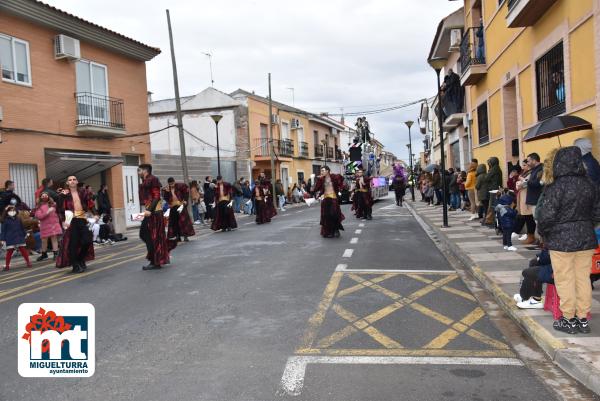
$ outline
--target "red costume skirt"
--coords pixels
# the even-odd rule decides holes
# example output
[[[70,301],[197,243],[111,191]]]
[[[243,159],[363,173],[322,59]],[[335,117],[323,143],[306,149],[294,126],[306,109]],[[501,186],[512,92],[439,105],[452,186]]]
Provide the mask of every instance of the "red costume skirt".
[[[195,235],[195,231],[190,217],[187,208],[184,208],[180,214],[177,210],[180,206],[173,206],[170,210],[167,234],[169,245],[169,251],[175,248],[178,241],[180,241],[182,236],[185,237],[189,237]]]
[[[272,217],[269,209],[267,204],[266,204],[265,200],[257,200],[255,201],[256,209],[256,223],[259,224],[268,223],[270,222]]]
[[[165,230],[164,219],[162,211],[155,212],[150,216],[144,218],[140,228],[140,238],[145,242],[147,249],[147,254],[146,258],[153,264],[157,266],[169,263],[169,252]]]
[[[215,218],[210,228],[215,231],[237,228],[237,225],[234,213],[233,208],[228,206],[231,201],[221,201],[216,205],[216,209]]]
[[[73,218],[70,225],[64,233],[61,242],[58,254],[56,260],[56,268],[62,268],[73,265],[73,259],[78,259],[86,261],[94,260],[95,257],[93,243],[92,241],[93,237],[92,233],[87,226],[87,220],[83,219]]]
[[[330,237],[334,235],[337,230],[344,230],[342,222],[345,218],[341,211],[339,200],[336,198],[326,198],[321,201],[321,217],[320,221],[321,229],[321,235],[324,237]]]
[[[372,214],[372,207],[373,203],[370,192],[361,192],[357,191],[354,193],[352,210],[354,211],[357,218],[361,218],[369,216]]]

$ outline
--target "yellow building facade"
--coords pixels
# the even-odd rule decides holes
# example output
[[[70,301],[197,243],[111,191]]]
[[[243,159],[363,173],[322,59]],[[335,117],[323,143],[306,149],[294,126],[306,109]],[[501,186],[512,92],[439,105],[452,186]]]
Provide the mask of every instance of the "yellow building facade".
[[[459,58],[461,82],[466,88],[467,110],[469,115],[473,157],[483,163],[492,156],[498,157],[506,177],[509,168],[530,153],[537,152],[543,160],[553,148],[572,145],[575,139],[585,137],[592,139],[594,156],[600,157],[600,0],[464,0],[465,23]],[[525,142],[523,138],[532,127],[549,118],[562,115],[576,115],[592,124],[592,129],[564,134],[556,137]]]

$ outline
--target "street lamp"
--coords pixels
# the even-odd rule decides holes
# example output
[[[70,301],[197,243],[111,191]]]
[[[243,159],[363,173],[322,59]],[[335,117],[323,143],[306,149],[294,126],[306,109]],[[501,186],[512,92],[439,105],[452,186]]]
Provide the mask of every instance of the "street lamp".
[[[219,122],[222,118],[223,116],[219,114],[215,114],[211,115],[211,117],[216,125],[216,135],[217,143],[216,141],[217,155],[217,175],[221,177],[220,158],[219,135],[218,126]]]
[[[412,154],[411,128],[414,123],[414,121],[408,120],[409,121],[405,121],[405,123],[409,130],[409,158],[410,166],[409,185],[410,183],[412,201],[415,202],[415,198],[414,187],[413,183],[414,179],[413,175],[414,175],[413,167]]]
[[[440,139],[440,146],[441,152],[440,154],[441,160],[440,164],[442,181],[442,191],[443,223],[443,227],[448,227],[447,197],[445,192],[446,188],[445,159],[443,127],[442,115],[441,92],[440,77],[441,69],[447,64],[447,59],[440,57],[436,57],[428,60],[429,65],[435,70],[437,79],[438,112],[438,120]]]

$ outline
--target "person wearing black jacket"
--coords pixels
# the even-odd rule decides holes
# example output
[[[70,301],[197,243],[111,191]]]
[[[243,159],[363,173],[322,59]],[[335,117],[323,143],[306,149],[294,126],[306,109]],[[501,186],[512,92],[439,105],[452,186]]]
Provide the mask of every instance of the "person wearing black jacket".
[[[492,157],[487,161],[489,169],[487,174],[485,178],[485,186],[488,193],[491,191],[497,190],[503,186],[502,171],[499,164],[499,159],[496,157]],[[494,221],[494,209],[495,205],[492,202],[493,198],[490,198],[489,206],[487,210],[487,214],[483,224],[488,225],[492,225]]]
[[[531,172],[530,173],[529,178],[526,182],[525,186],[527,189],[526,204],[533,206],[534,212],[535,215],[535,208],[537,204],[543,189],[543,183],[541,182],[544,165],[540,161],[540,156],[536,153],[531,153],[527,158],[527,164],[529,167]]]
[[[206,208],[205,218],[213,220],[213,209],[212,205],[214,202],[214,186],[215,185],[211,186],[212,182],[211,177],[207,176],[203,184],[204,196],[204,200]]]
[[[553,182],[546,185],[537,209],[538,231],[543,238],[545,247],[549,250],[553,268],[555,285],[560,299],[560,308],[564,316],[553,323],[554,329],[572,334],[590,332],[587,316],[591,309],[592,297],[590,281],[590,267],[593,254],[598,243],[594,228],[600,221],[600,194],[598,189],[586,175],[581,151],[577,146],[558,149],[552,166]]]
[[[109,197],[108,192],[108,188],[106,184],[102,184],[97,194],[98,213],[101,215],[106,214],[110,215],[111,208],[112,208]]]

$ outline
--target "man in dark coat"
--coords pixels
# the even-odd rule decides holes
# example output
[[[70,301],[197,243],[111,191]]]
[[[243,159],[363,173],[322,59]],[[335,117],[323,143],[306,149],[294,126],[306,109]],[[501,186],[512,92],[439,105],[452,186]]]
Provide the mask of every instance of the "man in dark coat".
[[[162,190],[163,197],[168,204],[170,209],[168,224],[168,238],[170,250],[174,249],[179,241],[180,243],[182,237],[185,242],[189,241],[188,237],[195,235],[195,233],[187,206],[189,197],[189,187],[184,183],[176,183],[173,177],[169,177],[167,187]]]
[[[108,187],[106,184],[102,184],[97,194],[98,213],[101,215],[105,214],[109,215],[112,207],[110,201],[108,193]]]
[[[15,192],[15,183],[8,179],[5,183],[5,190],[0,193],[0,212],[1,214],[8,205],[14,205],[17,211],[24,210],[28,210],[28,209],[21,199]]]
[[[489,194],[490,190],[491,191],[497,190],[503,186],[503,182],[502,171],[499,164],[499,159],[496,157],[491,157],[488,161],[488,165],[489,169],[487,174],[485,178],[485,185]],[[487,225],[492,225],[494,221],[494,207],[488,207],[487,214],[484,223]]]
[[[152,174],[152,166],[149,164],[141,164],[138,168],[138,175],[142,178],[142,182],[139,188],[139,199],[141,203],[145,207],[144,216],[140,229],[140,237],[146,245],[149,264],[144,266],[142,270],[150,270],[159,269],[165,264],[169,264],[169,252],[165,230],[163,213],[161,203],[161,185],[159,179]]]
[[[560,298],[560,308],[564,316],[554,323],[554,329],[572,334],[579,332],[590,333],[587,317],[591,309],[592,295],[589,277],[592,257],[598,244],[594,228],[600,221],[600,196],[598,188],[587,178],[581,152],[578,147],[573,146],[559,149],[556,154],[553,165],[553,183],[547,185],[536,211],[539,231],[544,240],[545,247],[549,249],[553,267],[555,284]]]
[[[586,138],[579,138],[574,142],[574,146],[580,147],[583,157],[582,158],[587,174],[591,181],[600,187],[600,165],[598,161],[594,157],[591,151],[592,149],[592,143],[590,139]]]
[[[203,185],[204,196],[204,200],[206,208],[205,218],[210,219],[214,219],[214,212],[212,204],[215,202],[214,191],[213,186],[211,186],[212,181],[210,176],[206,176]]]
[[[543,171],[544,165],[540,161],[540,156],[536,153],[532,153],[527,156],[527,164],[530,169],[530,173],[529,178],[523,187],[527,188],[526,204],[533,206],[535,213],[535,208],[537,204],[543,189],[543,183],[541,182]]]

